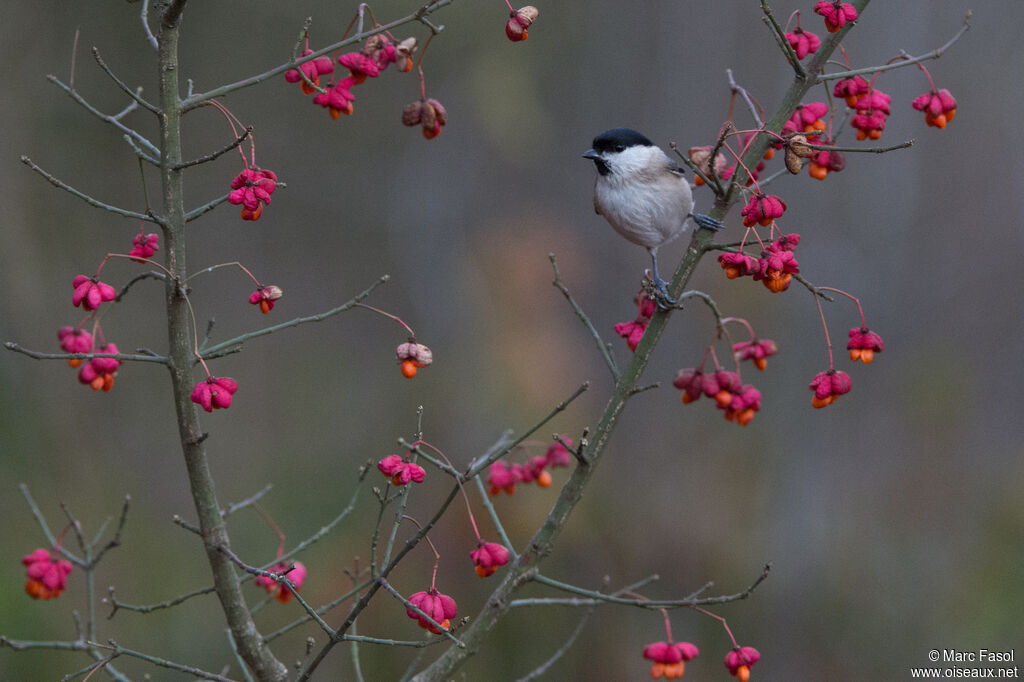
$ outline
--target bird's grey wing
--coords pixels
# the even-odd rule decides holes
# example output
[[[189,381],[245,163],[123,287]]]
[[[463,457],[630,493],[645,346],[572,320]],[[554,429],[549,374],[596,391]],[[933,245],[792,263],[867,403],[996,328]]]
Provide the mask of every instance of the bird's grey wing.
[[[667,167],[670,172],[676,175],[681,177],[685,177],[685,169],[680,165],[670,160],[667,164]]]

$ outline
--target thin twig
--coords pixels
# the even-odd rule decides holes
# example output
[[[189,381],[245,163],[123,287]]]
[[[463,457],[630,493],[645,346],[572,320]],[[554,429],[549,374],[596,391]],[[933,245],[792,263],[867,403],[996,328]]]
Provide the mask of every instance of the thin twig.
[[[553,252],[548,254],[554,273],[553,285],[561,291],[577,316],[584,324],[594,339],[605,362],[612,375],[613,381],[617,381],[621,374],[610,348],[610,344],[606,343],[582,308],[573,298],[566,285],[562,282],[556,258]]]
[[[115,302],[120,302],[121,300],[132,286],[139,281],[146,279],[156,279],[162,281],[166,281],[166,274],[158,271],[150,271],[136,276],[127,283],[124,286],[115,298]]]
[[[149,0],[143,0],[140,12],[140,17],[146,37],[148,41],[154,50],[159,50],[159,44],[157,39],[150,29],[148,22],[148,18]]]
[[[238,138],[221,149],[212,153],[197,158],[190,161],[180,163],[173,166],[173,170],[179,170],[211,161],[228,152],[238,147],[252,134],[253,126],[250,125],[245,128],[243,133]]]
[[[428,461],[442,471],[452,476],[458,480],[462,480],[462,473],[457,470],[443,461],[422,449],[420,445],[413,445],[403,438],[398,438],[398,445],[410,452],[414,452]]]
[[[425,640],[404,641],[391,639],[371,637],[351,634],[346,634],[341,638],[345,641],[373,644],[380,644],[392,646],[402,646],[416,648],[423,648],[436,645],[444,641],[437,638],[433,638]]]
[[[203,205],[189,211],[185,215],[185,221],[190,222],[194,220],[224,203],[228,200],[229,194],[225,194]]]
[[[47,79],[62,89],[71,97],[88,111],[98,118],[112,125],[131,137],[150,152],[155,157],[160,157],[160,151],[155,145],[135,130],[121,123],[120,118],[127,114],[128,108],[116,115],[108,115],[101,112],[91,105],[74,90],[51,74]],[[133,102],[130,106],[138,106]]]
[[[529,437],[559,413],[567,408],[569,404],[585,392],[589,387],[589,382],[583,382],[571,395],[556,406],[552,411],[519,437],[503,448],[495,450],[487,456],[475,462],[463,476],[464,481],[476,475],[513,449]]]
[[[834,302],[834,298],[825,293],[818,288],[801,275],[799,274],[793,274],[792,276],[794,280],[800,283],[808,289],[813,294],[829,302]]]
[[[105,545],[104,545],[94,557],[91,562],[93,566],[97,565],[107,551],[116,547],[120,546],[121,540],[121,534],[125,526],[130,503],[131,499],[130,495],[125,495],[119,522],[113,538]]]
[[[41,511],[31,495],[27,485],[21,482],[18,487],[26,501],[32,514],[47,540],[50,547],[56,546],[56,538],[51,532]],[[75,556],[73,563],[81,564],[81,559]],[[68,556],[67,550],[62,547],[62,553]]]
[[[90,359],[95,358],[113,358],[123,362],[151,362],[161,364],[167,364],[167,357],[153,354],[95,353],[45,353],[25,348],[14,342],[5,342],[4,347],[8,350],[14,351],[35,359],[50,360]]]
[[[267,484],[262,490],[247,498],[237,503],[229,504],[226,508],[221,510],[222,517],[226,517],[236,512],[253,504],[259,500],[269,492],[273,488],[273,484]]]
[[[367,606],[379,588],[383,586],[380,580],[387,577],[390,573],[406,555],[414,549],[418,544],[437,523],[457,496],[460,490],[459,485],[454,485],[446,499],[443,500],[432,518],[420,528],[415,536],[406,542],[403,548],[397,552],[396,556],[380,571],[378,576],[373,580],[366,591],[353,606],[344,623],[337,628],[338,637],[333,638],[326,643],[312,660],[301,670],[296,682],[306,682],[328,654],[335,644],[343,640],[342,636],[346,633],[358,616]]]
[[[119,215],[149,222],[157,222],[152,216],[114,206],[98,200],[66,184],[37,165],[27,156],[22,155],[20,158],[23,163],[39,174],[54,186],[64,190],[81,199],[90,205],[112,212]]]
[[[520,678],[517,682],[527,682],[530,680],[538,679],[545,675],[550,668],[567,653],[574,644],[594,612],[594,607],[592,606],[585,610],[577,625],[564,644],[547,660],[524,677]]]
[[[804,68],[792,47],[783,29],[777,22],[771,9],[765,0],[761,0],[761,5],[764,15],[763,20],[771,29],[775,39],[787,60],[793,68],[797,79],[806,80],[808,76],[806,69]]]
[[[132,149],[135,154],[141,159],[151,164],[151,165],[159,167],[160,163],[158,159],[152,156],[146,152],[134,141],[130,135],[126,134],[122,136],[125,141]]]
[[[738,84],[735,80],[731,69],[726,69],[727,76],[731,92],[735,94],[739,94],[748,107],[752,118],[758,128],[763,127],[764,123],[762,116],[747,90]]]
[[[93,57],[102,70],[114,81],[117,86],[142,107],[157,115],[163,114],[160,109],[141,97],[140,93],[128,87],[121,79],[117,77],[101,57],[98,48],[94,46],[92,50]]]
[[[825,145],[806,143],[807,146],[813,149],[828,151],[837,151],[857,153],[873,153],[880,154],[911,147],[915,142],[914,138],[898,144],[887,147],[875,147],[871,148],[855,147],[844,147]]]
[[[939,58],[953,45],[959,40],[970,27],[970,20],[972,16],[972,11],[968,11],[964,17],[963,24],[957,33],[946,43],[940,47],[917,57],[908,57],[900,61],[889,64],[826,74],[822,73],[817,77],[817,82],[827,82],[833,80],[849,78],[859,75],[873,74],[914,65],[920,62]]]
[[[212,593],[216,590],[213,586],[208,586],[179,596],[172,599],[157,603],[148,605],[134,605],[121,602],[116,599],[113,586],[109,588],[109,596],[105,601],[113,607],[107,619],[112,619],[119,609],[143,613],[147,613],[172,607],[182,603],[194,597]]]
[[[481,501],[488,513],[504,546],[511,551],[514,557],[516,553],[511,541],[506,532],[494,506],[490,499],[480,475],[477,475],[474,479],[480,493]]]
[[[339,313],[349,310],[357,303],[366,298],[378,287],[389,281],[389,275],[383,275],[379,279],[353,298],[339,306],[323,313],[298,318],[282,323],[243,334],[205,349],[202,353],[202,359],[208,359],[218,357],[218,353],[235,346],[239,346],[246,341],[263,336],[288,328],[311,322],[320,322]]]
[[[660,601],[622,598],[583,588],[549,578],[540,574],[533,575],[533,580],[563,591],[588,597],[599,601],[650,609],[677,608],[727,603],[745,599],[768,577],[771,565],[766,563],[761,573],[753,583],[743,591],[734,594],[700,598],[695,596],[677,600],[668,600]]]
[[[346,507],[331,521],[319,529],[316,533],[297,544],[294,548],[286,552],[275,561],[287,560],[303,551],[310,546],[318,541],[330,532],[345,518],[355,509],[357,501],[368,472],[370,467],[362,466],[359,472],[357,485]]]
[[[336,636],[335,631],[322,619],[314,608],[308,604],[295,587],[291,581],[279,581],[291,594],[299,605],[306,611],[307,615],[317,623],[330,639]]]
[[[154,665],[186,673],[190,675],[204,679],[213,680],[220,682],[235,682],[222,675],[205,671],[195,667],[174,662],[120,646],[113,640],[109,640],[109,644],[102,644],[95,642],[87,642],[89,645],[109,650],[119,655],[124,655],[144,660]]]
[[[321,615],[331,610],[340,604],[354,596],[358,596],[359,592],[372,584],[374,580],[366,580],[348,592],[326,604],[317,608],[316,613]],[[269,642],[297,627],[302,625],[312,620],[309,616],[304,616],[264,636],[264,641]]]
[[[510,607],[554,605],[581,606],[588,606],[601,605],[607,603],[600,600],[584,598],[525,598],[511,601]],[[652,574],[632,584],[610,593],[610,596],[618,596],[624,593],[633,592],[661,578],[658,574]],[[708,583],[698,591],[691,594],[688,598],[694,597],[712,584]]]

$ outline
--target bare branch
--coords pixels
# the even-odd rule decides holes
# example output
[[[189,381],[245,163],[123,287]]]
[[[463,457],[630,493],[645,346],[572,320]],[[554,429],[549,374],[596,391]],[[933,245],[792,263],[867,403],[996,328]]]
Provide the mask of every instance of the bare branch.
[[[152,32],[148,23],[148,18],[149,0],[143,0],[140,12],[140,18],[146,38],[154,50],[158,50],[159,48],[158,40]]]
[[[159,149],[138,132],[120,122],[120,118],[124,116],[129,110],[125,110],[116,115],[105,115],[90,104],[69,86],[60,81],[56,76],[48,75],[47,79],[65,91],[68,95],[96,117],[112,125],[131,137],[155,157],[160,157]],[[134,102],[131,106],[137,106]]]
[[[808,77],[808,73],[801,63],[790,43],[783,29],[777,22],[771,9],[765,0],[761,0],[761,6],[764,13],[763,21],[771,28],[774,37],[787,60],[794,70],[796,78],[800,80],[806,80]]]
[[[235,140],[216,152],[202,156],[190,161],[177,164],[173,166],[174,171],[211,161],[239,146],[246,139],[252,134],[253,126],[246,127],[243,133]]]
[[[46,353],[27,349],[14,342],[5,342],[4,347],[9,350],[23,354],[34,359],[61,360],[103,358],[113,358],[123,362],[151,362],[161,364],[167,364],[167,357],[154,354],[129,354],[119,353],[115,354],[105,353]]]
[[[179,596],[169,600],[149,605],[134,605],[121,602],[116,599],[113,586],[109,588],[109,598],[102,600],[108,603],[112,606],[112,610],[108,617],[111,620],[118,610],[122,609],[135,612],[146,613],[172,607],[182,603],[194,597],[212,593],[216,590],[212,585]]]
[[[345,303],[326,312],[304,317],[296,318],[292,320],[268,327],[243,334],[203,350],[202,356],[205,360],[213,357],[227,349],[238,346],[251,339],[263,336],[288,328],[311,322],[319,322],[352,308],[360,301],[366,298],[379,286],[389,281],[389,275],[384,275],[366,289]]]
[[[94,46],[92,49],[93,56],[99,66],[114,82],[121,89],[139,105],[157,115],[161,115],[161,110],[157,107],[141,97],[141,87],[137,90],[133,90],[117,77],[101,57],[98,48]],[[114,117],[120,119],[121,114]]]
[[[584,324],[594,339],[603,358],[612,376],[613,381],[617,381],[620,376],[620,372],[609,344],[604,341],[595,327],[580,305],[573,298],[566,285],[562,282],[556,258],[553,252],[548,254],[554,273],[554,279],[552,284],[561,291],[577,316]]]
[[[906,67],[925,61],[939,58],[963,36],[970,27],[970,21],[973,12],[968,11],[964,17],[963,24],[957,33],[946,43],[938,48],[917,57],[910,57],[903,54],[904,59],[889,64],[844,71],[827,74],[823,73],[818,76],[817,82],[827,82],[833,80],[849,78],[859,75],[873,74]]]
[[[44,170],[33,162],[29,157],[22,155],[20,158],[23,163],[39,174],[54,186],[64,190],[81,199],[90,205],[127,217],[154,223],[158,222],[151,216],[108,204],[98,200],[66,184]]]

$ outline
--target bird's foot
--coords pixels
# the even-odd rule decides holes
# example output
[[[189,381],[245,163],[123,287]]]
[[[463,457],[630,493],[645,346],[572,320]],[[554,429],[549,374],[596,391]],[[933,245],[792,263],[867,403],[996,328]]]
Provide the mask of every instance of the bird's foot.
[[[673,307],[678,301],[670,296],[668,289],[668,283],[655,274],[653,274],[649,271],[645,271],[645,277],[643,282],[643,286],[646,294],[656,303],[659,309],[663,310],[667,310]]]
[[[695,213],[690,216],[696,224],[701,228],[717,231],[723,228],[724,224],[720,221],[705,214],[697,214]]]

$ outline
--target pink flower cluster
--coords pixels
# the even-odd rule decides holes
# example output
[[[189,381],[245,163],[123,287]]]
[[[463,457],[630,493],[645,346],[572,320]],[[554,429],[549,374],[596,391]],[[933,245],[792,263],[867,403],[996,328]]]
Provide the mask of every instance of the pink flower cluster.
[[[871,86],[865,79],[858,75],[847,78],[837,80],[833,87],[833,95],[844,99],[848,107],[855,108],[860,97],[870,91]]]
[[[503,491],[509,495],[514,495],[518,483],[532,483],[536,482],[538,486],[546,488],[551,485],[552,478],[548,468],[568,467],[572,460],[572,455],[561,442],[555,441],[548,448],[544,456],[533,457],[523,464],[515,463],[509,465],[501,460],[495,462],[488,468],[488,479],[489,491],[492,496],[497,495]],[[573,440],[563,437],[563,441],[569,445],[573,446]]]
[[[643,650],[643,657],[653,662],[650,673],[651,678],[679,679],[683,677],[685,670],[685,662],[689,661],[699,655],[699,651],[696,646],[688,642],[677,642],[673,643],[660,641],[645,646]]]
[[[147,259],[151,258],[159,248],[159,236],[154,233],[146,234],[140,233],[133,238],[133,246],[128,255],[137,262],[143,263]]]
[[[421,591],[410,596],[408,601],[414,606],[427,615],[447,631],[451,626],[451,620],[457,616],[457,606],[455,600],[431,587],[430,591]],[[440,634],[440,629],[412,608],[407,608],[407,616],[417,621],[419,626],[435,634]]]
[[[68,353],[90,353],[93,348],[94,340],[92,334],[80,328],[75,328],[70,326],[66,326],[58,329],[58,337],[60,341],[61,348]],[[68,363],[72,368],[76,368],[82,364],[83,359],[69,359]]]
[[[525,6],[510,13],[510,17],[506,23],[505,30],[508,39],[513,42],[518,42],[528,40],[527,30],[537,18],[539,14],[539,10],[535,7],[531,6]]]
[[[285,80],[290,83],[299,83],[304,94],[309,95],[316,92],[315,87],[310,87],[307,80],[315,86],[319,86],[320,75],[333,74],[334,68],[331,58],[322,55],[302,64],[297,68],[285,71]],[[300,57],[306,57],[312,54],[313,50],[307,47]]]
[[[762,371],[765,370],[767,363],[767,358],[778,354],[778,346],[773,340],[767,339],[760,340],[755,337],[749,341],[737,343],[733,345],[733,350],[735,357],[740,361],[751,359],[757,369]]]
[[[439,135],[443,126],[447,124],[447,112],[444,106],[435,99],[422,99],[409,103],[403,108],[402,119],[403,124],[410,127],[418,125],[422,126],[422,134],[427,139],[433,139]]]
[[[760,654],[755,648],[747,646],[741,647],[737,646],[725,656],[724,663],[731,675],[735,676],[742,682],[748,682],[750,675],[750,668],[760,660]]]
[[[811,405],[815,408],[819,409],[831,404],[840,396],[850,391],[851,383],[849,376],[844,372],[833,369],[816,374],[809,386],[814,394]]]
[[[865,327],[850,329],[848,333],[849,339],[847,346],[851,360],[855,361],[860,361],[865,364],[869,364],[873,361],[875,353],[883,352],[884,348],[884,344],[880,336],[876,333],[869,330]]]
[[[824,180],[827,176],[829,172],[839,172],[845,168],[845,157],[842,152],[835,150],[816,150],[814,154],[810,157],[809,167],[809,175],[814,178],[820,180]]]
[[[402,375],[407,378],[411,378],[415,377],[419,369],[429,366],[433,361],[433,355],[431,350],[427,346],[417,343],[411,339],[410,341],[399,345],[396,349],[396,357],[399,364]]]
[[[510,551],[502,545],[480,539],[476,550],[471,551],[470,555],[476,574],[481,578],[488,577],[497,571],[499,567],[507,564],[510,558]]]
[[[912,107],[925,113],[927,125],[943,129],[948,122],[953,120],[956,113],[957,102],[947,89],[942,89],[937,91],[933,88],[930,92],[922,94],[913,100]]]
[[[206,412],[211,412],[215,409],[225,409],[231,406],[233,394],[237,391],[238,385],[234,379],[227,377],[217,377],[210,376],[196,384],[191,394],[191,401],[200,405]]]
[[[741,211],[744,226],[751,227],[757,224],[768,226],[777,218],[781,217],[786,209],[786,203],[778,195],[766,195],[759,193],[755,193],[747,204]]]
[[[762,396],[760,392],[750,384],[743,384],[738,373],[721,369],[705,374],[702,368],[680,369],[672,384],[683,393],[681,397],[683,404],[688,404],[697,400],[703,395],[715,400],[717,408],[723,410],[725,418],[742,426],[748,424],[760,409]]]
[[[45,549],[40,548],[22,558],[22,562],[26,569],[26,580],[25,590],[28,595],[35,599],[49,600],[58,597],[66,588],[67,578],[73,569],[72,564],[66,560],[57,558]]]
[[[783,127],[782,134],[784,136],[793,133],[802,133],[826,130],[827,125],[823,119],[829,110],[826,102],[815,102],[798,105]]]
[[[300,562],[289,563],[283,562],[278,562],[266,570],[279,575],[284,574],[287,579],[292,582],[296,591],[301,588],[307,573],[306,567]],[[293,595],[286,585],[278,582],[269,576],[259,575],[254,580],[254,584],[258,587],[264,588],[269,593],[274,594],[274,598],[283,603],[288,603]]]
[[[891,96],[874,88],[873,82],[869,82],[858,75],[849,78],[838,80],[833,87],[833,95],[844,98],[848,107],[856,111],[851,120],[851,125],[857,129],[857,140],[879,139],[885,127],[887,116],[891,114]],[[924,112],[927,125],[941,129],[955,117],[957,104],[955,99],[947,89],[936,90],[933,86],[930,91],[915,98],[911,104],[914,109]]]
[[[638,315],[634,321],[614,324],[614,332],[625,339],[630,350],[635,351],[656,309],[656,303],[642,291],[635,296],[634,301],[638,307]]]
[[[338,63],[349,71],[349,75],[329,85],[324,92],[319,92],[312,98],[315,104],[327,109],[332,119],[338,119],[342,114],[349,115],[353,114],[355,97],[351,91],[353,87],[362,83],[368,78],[375,78],[391,64],[395,64],[398,71],[407,72],[412,68],[412,55],[416,49],[416,39],[409,38],[396,45],[387,35],[378,34],[368,38],[361,51],[344,53],[337,58]],[[308,78],[319,87],[319,76],[330,73],[333,79],[334,68],[326,57],[320,57],[301,66],[308,77],[315,69],[317,78]],[[290,82],[302,81],[303,90],[307,95],[315,92],[302,79],[297,70],[286,72],[286,79]],[[307,48],[305,55],[312,54]],[[307,68],[312,62],[316,66]]]
[[[855,8],[851,5],[840,0],[821,0],[815,4],[814,12],[824,17],[826,28],[830,33],[838,32],[848,22],[856,21],[858,14]]]
[[[412,462],[407,461],[397,454],[393,454],[383,458],[378,463],[378,469],[387,477],[391,480],[392,484],[399,486],[405,485],[411,482],[420,483],[425,480],[425,470],[420,466]]]
[[[112,389],[117,372],[121,362],[115,358],[103,357],[93,357],[79,371],[79,379],[80,383],[88,385],[94,390],[102,390],[107,393]],[[109,343],[98,347],[95,352],[107,354],[115,354],[119,352],[115,344]]]
[[[820,38],[815,34],[804,30],[798,26],[794,31],[786,34],[787,41],[789,42],[799,60],[803,60],[807,55],[815,52],[820,46]]]
[[[271,197],[277,186],[277,177],[275,173],[266,169],[246,168],[233,179],[231,183],[232,190],[228,196],[229,203],[242,206],[241,219],[254,221],[259,219],[262,214],[264,204],[269,205]]]
[[[117,297],[116,290],[111,286],[101,281],[96,277],[90,277],[83,275],[79,275],[74,278],[73,283],[74,290],[72,300],[73,305],[89,311],[97,310],[102,303],[112,301]]]
[[[858,140],[870,139],[874,140],[880,138],[885,127],[887,117],[891,112],[890,106],[891,96],[874,88],[859,96],[854,107],[856,112],[851,121],[851,125],[857,129],[856,136]]]
[[[263,314],[267,314],[272,310],[278,299],[282,297],[283,293],[281,289],[273,284],[256,289],[248,299],[250,304],[258,305]]]
[[[790,233],[768,243],[762,251],[761,256],[756,260],[741,251],[723,253],[718,259],[728,278],[732,279],[750,275],[754,281],[762,281],[765,287],[774,293],[785,291],[789,287],[793,274],[799,273],[799,265],[793,251],[800,242],[800,234]]]

